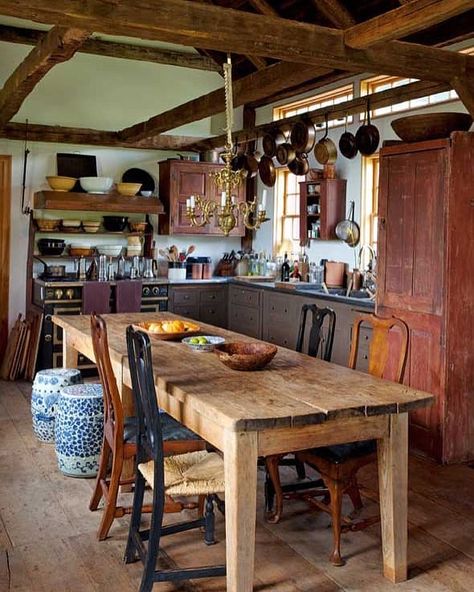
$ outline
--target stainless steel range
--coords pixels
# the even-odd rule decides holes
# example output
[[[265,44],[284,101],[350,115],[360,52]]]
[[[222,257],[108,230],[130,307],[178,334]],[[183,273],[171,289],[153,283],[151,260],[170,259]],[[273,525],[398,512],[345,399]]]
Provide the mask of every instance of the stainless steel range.
[[[38,358],[38,369],[62,367],[62,329],[52,323],[52,315],[76,315],[81,314],[82,306],[82,290],[84,283],[76,280],[61,279],[57,280],[47,280],[35,279],[33,286],[33,304],[44,312],[44,320]],[[168,310],[168,282],[157,279],[155,280],[144,280],[142,288],[141,312],[147,312],[151,313]],[[80,354],[79,359],[79,366],[86,374],[95,372],[95,364]],[[114,311],[115,295],[115,283],[111,282],[111,310]]]

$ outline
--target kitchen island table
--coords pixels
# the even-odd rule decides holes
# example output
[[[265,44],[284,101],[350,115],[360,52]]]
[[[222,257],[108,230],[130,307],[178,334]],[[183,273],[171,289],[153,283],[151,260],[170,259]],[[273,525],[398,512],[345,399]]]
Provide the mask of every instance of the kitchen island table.
[[[257,482],[257,457],[321,446],[377,438],[384,576],[394,583],[407,579],[407,504],[408,410],[431,404],[432,395],[282,348],[263,371],[245,373],[234,371],[224,366],[214,354],[195,353],[182,343],[152,339],[155,381],[160,407],[223,452],[225,469],[227,591],[232,592],[250,592],[253,588]],[[131,386],[126,347],[126,326],[143,321],[179,318],[170,313],[104,315],[108,329],[111,358],[126,412],[132,409]],[[89,316],[55,316],[52,320],[64,330],[64,365],[73,368],[79,352],[94,360]],[[208,325],[202,325],[202,333],[220,335],[229,340],[255,341],[248,337]]]

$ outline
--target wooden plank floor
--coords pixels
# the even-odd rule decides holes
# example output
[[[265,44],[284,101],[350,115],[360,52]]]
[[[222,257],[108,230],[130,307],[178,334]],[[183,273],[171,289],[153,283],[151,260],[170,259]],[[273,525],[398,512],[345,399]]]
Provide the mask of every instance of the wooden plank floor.
[[[410,462],[409,521],[409,560],[410,580],[394,586],[382,577],[379,526],[374,526],[362,532],[345,534],[343,538],[343,553],[347,560],[346,567],[336,568],[327,562],[331,539],[328,515],[304,513],[305,505],[299,502],[286,502],[284,518],[279,525],[268,525],[262,519],[262,494],[260,490],[256,554],[255,590],[278,592],[329,592],[344,591],[383,592],[391,590],[415,592],[472,592],[474,588],[474,469],[467,466],[441,467],[413,457]],[[63,477],[57,469],[53,446],[38,443],[32,433],[29,403],[30,384],[0,382],[0,592],[127,592],[138,590],[142,564],[123,565],[122,558],[127,530],[127,518],[117,520],[107,541],[99,543],[94,539],[100,513],[90,513],[87,508],[93,481]],[[188,532],[165,539],[164,564],[186,566],[223,562],[225,555],[225,528],[222,516],[217,516],[218,545],[206,548],[198,531]],[[167,584],[155,585],[155,589],[164,592],[177,590],[201,592],[225,592],[224,578],[175,585]],[[377,511],[376,473],[370,466],[361,476],[366,506],[363,511],[369,515]],[[262,474],[258,484],[262,488]]]

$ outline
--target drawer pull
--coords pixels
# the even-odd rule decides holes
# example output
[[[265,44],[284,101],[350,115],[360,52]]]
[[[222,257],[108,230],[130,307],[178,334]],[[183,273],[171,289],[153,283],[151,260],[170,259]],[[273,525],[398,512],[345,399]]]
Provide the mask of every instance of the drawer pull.
[[[51,342],[52,340],[52,335],[48,334],[47,333],[44,337],[45,342]]]

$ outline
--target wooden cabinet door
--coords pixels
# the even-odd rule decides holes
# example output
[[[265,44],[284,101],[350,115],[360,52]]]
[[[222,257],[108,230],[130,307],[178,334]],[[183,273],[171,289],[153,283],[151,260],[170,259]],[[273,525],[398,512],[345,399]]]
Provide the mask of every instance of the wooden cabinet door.
[[[210,230],[209,225],[201,227],[192,227],[186,213],[186,201],[191,195],[200,196],[206,199],[210,195],[214,195],[215,191],[215,186],[212,180],[209,176],[210,169],[208,165],[204,165],[200,163],[176,162],[171,168],[170,197],[170,232],[173,234],[208,234]]]
[[[442,298],[445,185],[445,149],[437,149],[382,156],[381,165],[379,216],[380,265],[378,272],[378,305],[433,314],[441,313]]]

